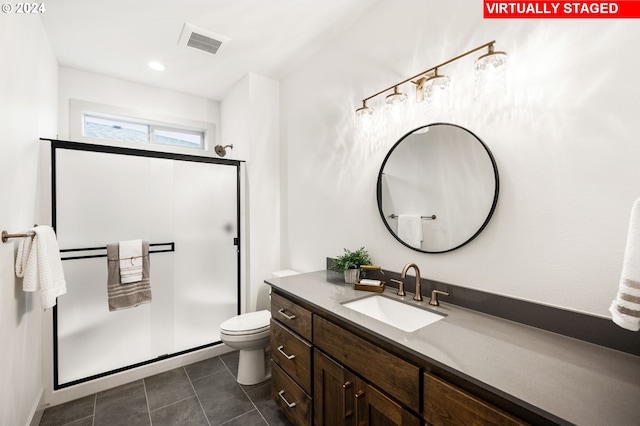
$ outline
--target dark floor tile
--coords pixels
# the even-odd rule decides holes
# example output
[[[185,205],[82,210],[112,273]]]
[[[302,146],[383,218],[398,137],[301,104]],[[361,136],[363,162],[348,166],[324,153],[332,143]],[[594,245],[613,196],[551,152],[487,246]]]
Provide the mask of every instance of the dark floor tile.
[[[153,426],[208,426],[209,424],[201,407],[196,397],[193,397],[159,409],[151,412],[151,418]]]
[[[196,380],[204,377],[211,374],[224,370],[225,366],[219,357],[214,357],[202,361],[191,364],[185,367],[186,372],[191,380]]]
[[[95,395],[92,395],[85,397],[46,409],[39,424],[41,426],[57,426],[66,424],[77,420],[86,418],[94,414],[95,402]]]
[[[94,418],[95,417],[91,416],[71,423],[69,423],[64,426],[93,426],[94,422]]]
[[[251,411],[255,408],[235,379],[228,371],[222,371],[208,376],[199,380],[193,381],[193,385],[197,394],[199,400],[208,418],[212,425],[217,425]]]
[[[94,426],[127,426],[150,425],[150,421],[143,381],[141,380],[111,389],[97,394]]]
[[[273,400],[271,396],[271,385],[270,381],[250,390],[246,390],[246,393],[270,426],[293,426],[293,425]]]
[[[223,426],[268,426],[263,418],[258,411],[254,410],[231,420],[227,422],[223,423]]]
[[[194,395],[193,389],[184,368],[180,367],[166,372],[149,377],[144,379],[145,386],[148,400],[149,408],[152,411],[190,397]]]
[[[238,366],[239,354],[238,350],[230,353],[219,356],[222,361],[231,372],[233,376],[237,378]]]

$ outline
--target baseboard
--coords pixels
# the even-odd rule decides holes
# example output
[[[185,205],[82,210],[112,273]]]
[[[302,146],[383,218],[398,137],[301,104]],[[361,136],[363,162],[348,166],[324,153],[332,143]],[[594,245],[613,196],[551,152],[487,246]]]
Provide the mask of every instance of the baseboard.
[[[34,404],[30,412],[30,417],[29,415],[30,420],[27,422],[26,426],[38,426],[42,418],[45,409],[44,394],[44,389],[41,389],[39,395]]]

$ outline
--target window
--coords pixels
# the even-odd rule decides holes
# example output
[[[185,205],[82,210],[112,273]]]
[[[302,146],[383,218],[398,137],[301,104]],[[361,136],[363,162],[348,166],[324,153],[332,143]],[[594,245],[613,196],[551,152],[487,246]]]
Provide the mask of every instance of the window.
[[[167,145],[200,149],[204,149],[204,140],[205,132],[202,130],[187,130],[154,123],[139,122],[133,119],[127,119],[127,117],[102,116],[98,114],[85,113],[83,116],[83,135],[89,137],[115,140],[129,142],[146,143]]]

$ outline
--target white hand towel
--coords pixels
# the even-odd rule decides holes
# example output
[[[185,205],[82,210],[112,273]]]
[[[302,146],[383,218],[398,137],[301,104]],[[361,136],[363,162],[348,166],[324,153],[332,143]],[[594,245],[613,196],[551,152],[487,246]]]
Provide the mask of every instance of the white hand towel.
[[[30,236],[22,238],[21,237],[18,247],[15,266],[15,272],[17,277],[23,278],[27,264],[28,258],[31,250],[33,238]]]
[[[421,248],[423,239],[422,226],[422,220],[420,215],[404,214],[398,214],[398,236],[400,239],[413,247]]]
[[[633,203],[628,232],[623,266],[618,291],[616,298],[612,303],[609,310],[612,315],[612,320],[621,327],[633,331],[640,331],[640,198]]]
[[[66,293],[66,282],[64,276],[59,249],[54,231],[50,226],[37,226],[34,230],[35,234],[28,257],[26,267],[24,270],[23,291],[28,292],[40,291],[41,306],[45,309],[55,306],[57,297]]]
[[[121,282],[123,284],[132,283],[142,281],[142,268],[143,264],[142,253],[142,242],[141,238],[136,240],[122,241],[119,242],[119,262]]]

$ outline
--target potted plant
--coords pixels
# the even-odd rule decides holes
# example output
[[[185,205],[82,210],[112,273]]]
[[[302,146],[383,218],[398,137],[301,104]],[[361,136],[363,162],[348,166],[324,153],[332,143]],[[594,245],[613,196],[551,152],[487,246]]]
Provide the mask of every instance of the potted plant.
[[[339,273],[344,273],[344,278],[346,283],[355,283],[359,281],[360,275],[360,265],[372,265],[370,256],[365,248],[362,247],[354,251],[351,251],[345,248],[343,255],[339,256],[335,259],[331,269]]]

